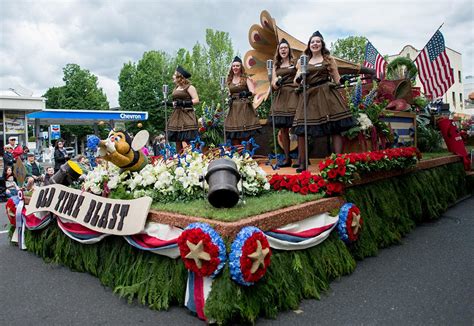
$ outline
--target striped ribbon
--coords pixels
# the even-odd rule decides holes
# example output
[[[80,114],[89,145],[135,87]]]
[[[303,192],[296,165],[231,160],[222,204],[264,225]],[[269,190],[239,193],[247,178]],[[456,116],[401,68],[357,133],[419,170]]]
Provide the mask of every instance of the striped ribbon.
[[[57,216],[57,223],[59,228],[70,238],[80,243],[85,244],[92,244],[96,243],[100,241],[109,235],[94,231],[83,226],[79,224]]]
[[[139,234],[124,237],[129,244],[139,249],[166,256],[174,259],[180,256],[177,240],[183,231],[184,230],[169,225],[151,222],[146,224],[144,232]]]
[[[338,216],[332,217],[327,213],[323,213],[298,222],[289,224],[282,227],[265,232],[271,248],[282,250],[300,250],[309,248],[319,244],[325,240],[336,225],[338,221]]]
[[[207,299],[211,290],[213,279],[210,277],[203,277],[196,274],[194,272],[188,271],[188,278],[186,291],[185,298],[185,306],[191,311],[197,314],[198,317],[203,320],[207,320],[204,312],[205,302]]]

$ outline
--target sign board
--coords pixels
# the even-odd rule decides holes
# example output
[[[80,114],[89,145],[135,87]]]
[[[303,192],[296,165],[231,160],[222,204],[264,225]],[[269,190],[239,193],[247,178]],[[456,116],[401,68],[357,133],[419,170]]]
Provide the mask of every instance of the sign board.
[[[50,125],[51,140],[55,140],[61,138],[60,127],[60,125]]]
[[[6,134],[20,134],[25,133],[25,116],[24,112],[17,113],[15,112],[9,112],[7,111],[4,113],[5,117],[5,130]]]
[[[131,200],[110,199],[57,184],[48,186],[36,188],[27,207],[27,215],[37,212],[46,211],[51,212],[61,217],[77,223],[97,232],[125,236],[140,233],[144,228],[152,200],[149,196]]]

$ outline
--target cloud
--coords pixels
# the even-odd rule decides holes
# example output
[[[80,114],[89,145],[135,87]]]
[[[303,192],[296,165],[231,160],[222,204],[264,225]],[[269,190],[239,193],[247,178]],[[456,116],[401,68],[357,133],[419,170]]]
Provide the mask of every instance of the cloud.
[[[137,62],[147,50],[161,50],[173,54],[180,48],[191,49],[196,42],[205,43],[205,29],[209,28],[228,32],[236,49],[242,56],[248,49],[248,31],[251,25],[259,23],[260,12],[266,8],[282,28],[305,43],[314,30],[320,30],[329,44],[341,38],[351,35],[367,36],[382,54],[396,54],[409,43],[418,49],[422,49],[438,26],[445,22],[442,29],[447,46],[463,54],[464,75],[474,75],[474,38],[473,7],[470,1],[415,0],[386,2],[371,0],[349,2],[340,0],[332,1],[254,1],[244,0],[239,2],[226,0],[218,1],[154,1],[148,0],[130,1],[49,1],[3,0],[2,4],[0,38],[0,88],[4,89],[18,83],[35,91],[35,95],[41,95],[50,87],[62,85],[62,68],[68,63],[75,63],[99,77],[99,86],[103,88],[112,107],[117,106],[118,90],[117,79],[123,64],[129,61]]]

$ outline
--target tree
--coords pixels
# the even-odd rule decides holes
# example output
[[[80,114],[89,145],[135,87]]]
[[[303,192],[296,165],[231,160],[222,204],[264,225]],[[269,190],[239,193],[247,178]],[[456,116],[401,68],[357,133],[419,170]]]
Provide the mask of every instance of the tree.
[[[67,64],[63,69],[65,86],[51,87],[43,96],[47,98],[46,103],[46,108],[56,109],[79,110],[101,110],[110,108],[106,96],[101,88],[98,87],[98,80],[96,76],[92,74],[87,70],[83,69],[77,64]],[[62,137],[66,139],[71,139],[76,135],[80,141],[84,139],[86,135],[93,133],[93,128],[89,126],[62,126]]]
[[[173,89],[172,76],[177,66],[181,65],[192,74],[191,81],[198,91],[201,103],[216,103],[220,101],[220,95],[219,76],[226,76],[233,56],[232,44],[228,33],[207,29],[206,34],[206,46],[196,43],[191,52],[183,48],[179,49],[173,57],[162,51],[151,51],[145,52],[137,64],[131,62],[124,64],[119,76],[119,103],[122,109],[131,110],[148,111],[149,119],[142,126],[152,134],[165,130],[165,116],[164,107],[161,103],[163,99],[162,88],[164,84],[169,85],[169,99]],[[127,128],[133,132],[137,131],[136,125],[129,124]],[[201,106],[196,106],[197,116],[201,114]],[[168,108],[168,118],[171,113],[171,108]]]
[[[102,89],[98,87],[98,81],[97,77],[89,72],[89,70],[82,69],[78,64],[67,64],[65,68],[63,68],[64,75],[63,80],[65,82],[63,107],[69,109],[94,110],[101,110],[110,108],[107,99],[107,98]]]
[[[338,39],[335,43],[331,43],[331,53],[335,56],[344,59],[348,60],[355,63],[364,63],[365,47],[367,42],[367,38],[363,36],[350,36],[342,39]]]

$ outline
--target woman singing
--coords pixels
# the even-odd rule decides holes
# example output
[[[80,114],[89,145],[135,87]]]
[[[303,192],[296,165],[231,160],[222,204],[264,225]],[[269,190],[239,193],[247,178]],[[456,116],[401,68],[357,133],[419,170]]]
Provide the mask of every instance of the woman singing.
[[[188,142],[194,139],[198,136],[198,125],[193,105],[199,104],[199,98],[196,89],[188,80],[192,75],[180,66],[178,66],[173,76],[173,81],[176,85],[172,93],[173,108],[174,108],[168,123],[168,140],[176,142],[176,147],[177,153],[181,152],[183,148],[182,142]]]
[[[229,111],[225,120],[226,138],[231,139],[234,146],[240,144],[243,140],[247,140],[254,135],[261,126],[256,111],[253,107],[251,98],[254,92],[255,88],[253,81],[248,77],[245,74],[241,59],[235,56],[227,78],[227,83],[229,90],[230,96]]]
[[[334,86],[340,82],[340,77],[336,63],[334,59],[326,48],[324,39],[318,30],[310,38],[307,47],[304,52],[308,57],[308,65],[306,78],[307,92],[307,130],[308,136],[315,137],[330,135],[332,136],[333,149],[335,153],[341,153],[342,149],[342,138],[340,133],[350,128],[354,123],[351,112],[346,107],[343,101]],[[304,118],[304,99],[301,93],[298,103],[293,125],[295,133],[298,137],[299,161],[300,166],[297,170],[297,173],[307,169],[305,159]],[[301,82],[301,68],[299,62],[297,66],[298,70],[295,80],[297,82]]]
[[[274,119],[276,128],[281,128],[283,148],[285,156],[285,160],[281,167],[290,167],[292,162],[289,156],[290,144],[289,130],[292,126],[296,109],[298,102],[298,95],[295,91],[296,84],[294,82],[296,71],[291,49],[287,40],[283,38],[278,45],[274,60],[275,64],[273,68],[272,87],[276,90],[276,94],[272,103],[271,114],[271,119]]]

